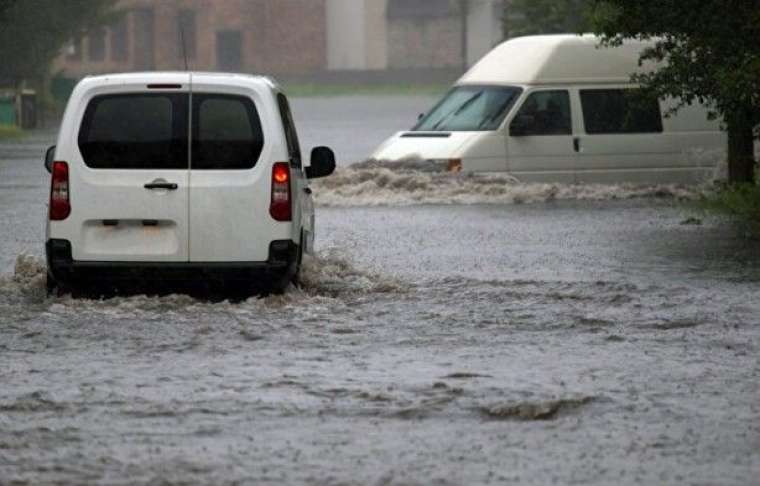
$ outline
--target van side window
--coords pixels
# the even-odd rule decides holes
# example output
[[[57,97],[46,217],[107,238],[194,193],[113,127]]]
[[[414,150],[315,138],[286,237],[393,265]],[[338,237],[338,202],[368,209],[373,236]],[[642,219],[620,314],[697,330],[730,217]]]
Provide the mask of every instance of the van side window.
[[[84,162],[88,167],[98,169],[188,169],[187,144],[187,94],[121,94],[99,96],[92,99],[86,109],[78,136],[78,143]]]
[[[193,94],[193,127],[191,165],[192,170],[241,170],[254,168],[262,152],[264,141],[260,118],[252,100],[246,97],[215,94]]]
[[[510,130],[513,135],[545,136],[554,135],[572,135],[572,127],[570,101],[568,92],[564,90],[554,90],[552,91],[541,91],[532,93],[523,104],[510,125]]]
[[[281,117],[289,153],[291,166],[295,168],[299,168],[302,166],[300,146],[290,108],[286,97],[280,93],[277,97]]]
[[[641,89],[595,89],[591,90],[581,90],[580,95],[586,134],[622,134],[645,133],[658,133],[663,131],[662,116],[657,98],[644,95]]]

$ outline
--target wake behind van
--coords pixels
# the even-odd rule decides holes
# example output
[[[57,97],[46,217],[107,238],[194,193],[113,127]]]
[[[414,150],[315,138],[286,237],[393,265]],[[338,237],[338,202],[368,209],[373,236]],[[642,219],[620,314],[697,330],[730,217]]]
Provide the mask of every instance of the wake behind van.
[[[652,44],[634,41],[612,48],[599,47],[599,38],[591,35],[551,35],[526,37],[510,40],[496,47],[464,75],[452,88],[411,130],[397,133],[379,147],[371,157],[376,160],[438,160],[455,170],[510,173],[519,180],[528,182],[661,183],[697,183],[714,177],[719,163],[725,159],[726,136],[718,121],[709,121],[707,108],[697,104],[684,107],[674,115],[666,116],[675,103],[671,100],[659,100],[648,97],[631,81],[631,74],[652,68],[638,65],[641,50]]]
[[[67,106],[56,146],[49,149],[45,165],[52,174],[46,244],[49,290],[86,288],[105,292],[128,284],[140,291],[157,286],[214,283],[235,285],[237,291],[280,290],[298,274],[302,254],[311,251],[314,237],[314,209],[308,180],[329,175],[335,168],[334,154],[326,146],[313,149],[310,165],[302,158],[287,98],[273,81],[263,77],[214,73],[157,73],[153,72],[87,77],[76,86]]]

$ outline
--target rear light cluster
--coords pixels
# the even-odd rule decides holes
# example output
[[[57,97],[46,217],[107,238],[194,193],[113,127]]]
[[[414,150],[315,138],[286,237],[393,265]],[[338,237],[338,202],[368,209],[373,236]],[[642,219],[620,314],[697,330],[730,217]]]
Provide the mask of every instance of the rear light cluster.
[[[55,221],[65,220],[69,215],[71,211],[70,198],[69,171],[67,162],[55,161],[52,167],[51,188],[50,193],[49,216],[50,220]]]
[[[270,208],[270,215],[277,221],[291,221],[292,219],[290,172],[290,168],[288,162],[278,162],[273,165],[272,174],[272,184]]]

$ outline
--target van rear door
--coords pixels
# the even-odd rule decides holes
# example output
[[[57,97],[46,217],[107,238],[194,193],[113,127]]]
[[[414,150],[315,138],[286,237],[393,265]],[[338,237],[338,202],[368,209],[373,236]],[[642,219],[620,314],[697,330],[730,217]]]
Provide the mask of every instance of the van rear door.
[[[254,90],[246,87],[206,80],[203,75],[194,75],[192,90],[192,129],[189,215],[190,221],[190,261],[203,263],[226,262],[262,262],[268,259],[271,240],[290,238],[290,227],[283,229],[269,214],[272,172],[271,144],[266,144],[262,119],[272,119],[273,99],[268,103]]]
[[[188,209],[189,189],[188,124],[189,74],[183,84],[161,85],[152,90],[147,85],[110,87],[88,97],[78,134],[77,147],[69,153],[72,211],[70,217],[63,223],[72,245],[73,258],[78,261],[179,262],[188,260]]]

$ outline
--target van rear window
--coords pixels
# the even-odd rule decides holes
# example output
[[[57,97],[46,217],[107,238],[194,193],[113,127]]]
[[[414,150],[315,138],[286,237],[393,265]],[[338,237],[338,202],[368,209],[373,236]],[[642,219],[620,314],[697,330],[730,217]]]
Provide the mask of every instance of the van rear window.
[[[193,94],[193,117],[192,170],[240,170],[253,168],[259,159],[264,143],[261,122],[253,101],[248,97],[216,94]]]
[[[78,137],[80,151],[87,166],[96,169],[188,169],[187,120],[188,94],[166,94],[136,93],[98,96],[92,99],[86,109]]]

